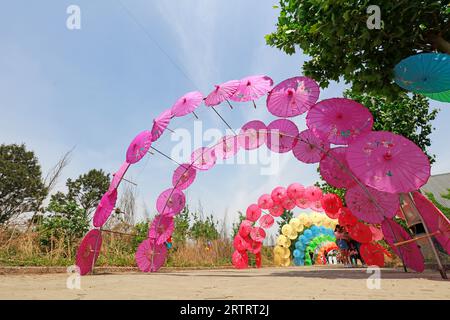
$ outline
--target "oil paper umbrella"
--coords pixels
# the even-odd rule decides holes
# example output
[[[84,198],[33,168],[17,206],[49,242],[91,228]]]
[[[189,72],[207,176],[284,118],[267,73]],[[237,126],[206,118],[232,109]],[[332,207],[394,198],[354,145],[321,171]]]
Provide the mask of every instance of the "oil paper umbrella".
[[[297,143],[297,137],[299,133],[298,128],[295,123],[289,120],[285,119],[278,119],[270,123],[267,128],[267,145],[269,149],[275,152],[280,153],[285,153],[291,151]]]
[[[274,203],[272,199],[271,195],[267,194],[264,194],[260,196],[258,200],[258,206],[262,209],[270,209],[274,204]]]
[[[411,240],[411,236],[397,223],[390,219],[385,219],[381,225],[385,241],[389,244],[395,253],[401,257],[405,265],[415,271],[420,272],[424,271],[424,259],[422,254],[419,248],[415,242],[410,242],[404,245],[398,246],[395,245],[396,243],[408,240]]]
[[[310,203],[310,208],[316,212],[323,212],[324,210],[323,208],[320,200],[316,200],[318,201],[314,201]]]
[[[270,113],[276,116],[285,118],[297,116],[307,111],[316,103],[320,93],[319,85],[313,80],[307,77],[294,77],[283,81],[275,86],[270,92],[267,99],[267,107]]]
[[[130,164],[126,162],[124,162],[116,173],[114,173],[108,191],[111,191],[118,188],[125,174],[130,166]]]
[[[93,217],[93,223],[94,227],[96,227],[101,228],[107,220],[111,214],[116,204],[117,198],[117,189],[112,189],[114,190],[108,191],[102,196],[102,197],[97,207]]]
[[[172,217],[181,212],[185,205],[186,200],[184,193],[180,190],[175,188],[171,188],[162,192],[159,196],[157,200],[156,206],[157,210],[161,215],[165,215],[171,217]]]
[[[354,174],[364,183],[380,191],[392,193],[406,193],[412,191],[417,190],[426,183],[430,175],[430,164],[428,158],[419,147],[409,140],[399,135],[390,132],[382,131],[368,133],[349,146],[346,155],[347,162]]]
[[[196,177],[196,169],[192,166],[189,164],[184,163],[186,164],[181,164],[174,172],[172,178],[172,185],[176,188],[180,190],[184,190],[188,188],[194,181]]]
[[[330,194],[325,194],[320,201],[326,215],[332,219],[337,219],[339,215],[339,211],[343,206],[341,198],[335,194],[329,193]]]
[[[165,243],[171,236],[174,230],[174,221],[173,217],[165,216],[161,215],[157,215],[153,220],[150,226],[148,233],[148,238],[156,240],[156,245],[161,245]]]
[[[234,251],[232,255],[232,262],[236,269],[243,269],[248,267],[248,256],[246,252],[244,252]]]
[[[322,190],[318,187],[314,186],[310,186],[306,188],[305,189],[305,197],[311,202],[320,201],[323,195]]]
[[[140,270],[144,272],[155,272],[159,270],[163,265],[166,259],[167,252],[167,248],[165,244],[157,245],[154,239],[146,239],[140,244],[136,252],[135,257],[136,262]]]
[[[197,149],[191,154],[191,158],[192,166],[199,170],[205,171],[211,169],[215,164],[217,159],[215,154],[214,149],[213,149],[206,147],[202,147],[198,149]]]
[[[259,223],[262,228],[267,229],[271,227],[274,223],[274,218],[269,214],[265,214],[260,218]]]
[[[266,233],[263,228],[259,227],[253,227],[250,233],[250,238],[256,242],[263,242],[266,236]]]
[[[152,135],[151,131],[146,130],[138,134],[133,140],[129,146],[126,153],[126,162],[132,164],[136,163],[142,159],[148,151],[151,146],[152,142]]]
[[[247,249],[247,245],[244,239],[238,234],[237,234],[234,239],[233,242],[233,246],[237,251],[241,252],[245,252]]]
[[[409,91],[420,93],[439,93],[450,90],[450,55],[442,53],[421,53],[409,57],[401,61],[394,69],[396,83],[403,88]]]
[[[305,189],[304,186],[298,183],[293,183],[289,185],[287,189],[287,194],[290,199],[295,200],[298,198],[303,197],[305,193]]]
[[[275,188],[274,188],[271,193],[271,197],[274,203],[276,203],[280,204],[287,196],[287,192],[286,188],[280,186]]]
[[[413,198],[417,208],[419,211],[428,229],[429,233],[434,234],[435,239],[437,240],[448,254],[450,254],[450,222],[448,218],[430,201],[424,196],[418,192],[413,192]]]
[[[306,120],[308,128],[316,135],[322,139],[338,145],[344,145],[348,144],[364,133],[371,131],[373,124],[373,117],[369,110],[361,104],[355,101],[345,98],[332,98],[321,101],[311,108],[307,115]]]
[[[339,212],[338,221],[341,226],[346,226],[344,227],[350,226],[354,226],[358,221],[358,220],[347,207],[344,207],[339,210]]]
[[[261,214],[261,209],[258,205],[254,204],[252,204],[247,208],[246,213],[246,219],[250,221],[255,222],[260,218]]]
[[[87,233],[81,242],[79,247],[77,251],[76,260],[76,264],[80,269],[80,275],[84,275],[92,271],[93,266],[99,255],[102,241],[101,231],[97,229],[93,229]]]
[[[372,233],[372,237],[373,241],[381,241],[383,238],[384,237],[382,232],[381,229],[378,228],[374,226],[370,225],[369,227]]]
[[[290,211],[294,209],[296,205],[295,200],[294,200],[287,196],[281,202],[282,207],[286,210]]]
[[[170,109],[166,109],[168,110],[163,111],[158,117],[153,120],[153,125],[151,130],[152,138],[152,142],[158,140],[167,128],[170,122],[170,121],[173,117],[172,110]]]
[[[267,136],[267,126],[261,121],[257,120],[253,120],[245,124],[241,129],[238,139],[240,146],[246,150],[251,150],[255,149],[259,147],[266,142]]]
[[[237,136],[228,135],[221,138],[214,148],[214,153],[217,159],[227,159],[236,155],[239,150],[239,145]]]
[[[258,252],[255,256],[255,262],[256,268],[261,268],[262,264],[262,261],[261,252]]]
[[[372,241],[372,233],[369,227],[365,224],[361,222],[357,222],[355,225],[351,226],[347,226],[348,233],[350,237],[360,243],[368,243]]]
[[[196,91],[194,91],[186,94],[177,100],[171,109],[172,114],[176,117],[181,117],[193,112],[202,102],[203,100],[203,96],[200,92]]]
[[[256,109],[255,100],[265,95],[272,89],[273,81],[270,77],[262,75],[257,75],[255,76],[251,76],[241,79],[239,86],[235,93],[230,98],[231,100],[239,102],[243,102],[252,101]]]
[[[364,261],[367,266],[374,266],[383,267],[385,262],[384,259],[385,250],[381,245],[374,243],[363,243],[360,247],[360,254]]]
[[[243,220],[240,225],[239,230],[239,235],[244,238],[248,236],[249,235],[253,225],[253,222],[252,222],[248,220]]]
[[[347,190],[345,196],[345,200],[348,207],[355,216],[364,221],[369,223],[376,224],[381,223],[386,218],[393,218],[400,206],[399,199],[399,195],[380,191],[369,187],[364,191],[360,185],[356,185]]]
[[[256,254],[260,252],[261,252],[262,246],[262,242],[256,241],[250,238],[249,245],[248,249],[251,253]]]
[[[356,183],[353,179],[349,173],[350,172],[346,157],[346,153],[348,148],[341,147],[331,149],[327,155],[320,161],[320,173],[326,182],[332,186],[338,188],[349,188]]]
[[[218,105],[226,100],[231,109],[232,107],[229,101],[230,97],[236,92],[240,84],[240,80],[233,80],[217,85],[215,85],[215,89],[205,98],[205,105],[211,107]]]
[[[297,207],[302,208],[300,209],[305,209],[310,207],[311,202],[305,197],[300,197],[295,200]]]
[[[442,102],[450,102],[450,90],[446,91],[438,93],[423,93],[423,95],[433,100],[434,100]]]
[[[303,131],[298,135],[297,142],[292,151],[295,157],[300,161],[307,163],[314,163],[319,162],[330,148],[330,144],[321,139],[312,133],[314,132],[308,129]]]
[[[269,213],[274,217],[278,217],[280,216],[284,213],[284,209],[281,203],[276,203],[269,209]]]

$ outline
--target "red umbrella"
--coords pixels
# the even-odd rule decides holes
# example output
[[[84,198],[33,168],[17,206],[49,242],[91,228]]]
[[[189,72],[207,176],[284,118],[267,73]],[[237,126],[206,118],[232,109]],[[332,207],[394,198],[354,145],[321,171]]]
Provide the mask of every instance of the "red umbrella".
[[[289,185],[287,189],[287,194],[290,199],[295,200],[298,198],[303,197],[305,194],[305,190],[304,186],[298,183],[293,183]]]
[[[414,192],[413,195],[414,201],[427,227],[429,232],[434,235],[434,236],[448,254],[450,254],[450,221],[435,205],[419,192]]]
[[[107,191],[102,197],[97,207],[93,217],[93,223],[94,227],[98,227],[98,228],[102,227],[109,217],[114,208],[116,204],[117,198],[117,189],[113,189],[112,191]]]
[[[261,196],[260,196],[258,200],[258,206],[262,209],[270,209],[274,204],[273,200],[272,199],[271,195],[265,194]]]
[[[321,204],[327,216],[331,218],[332,219],[337,219],[339,215],[339,211],[343,206],[341,198],[335,194],[330,193],[330,194],[324,194],[321,200]]]
[[[349,167],[346,158],[346,154],[347,148],[343,147],[338,147],[330,150],[328,154],[320,161],[320,173],[324,180],[332,186],[338,188],[349,188],[356,183],[347,171]]]
[[[238,234],[237,234],[234,239],[233,242],[233,246],[237,251],[241,252],[245,252],[247,249],[247,245],[244,239]]]
[[[384,131],[371,132],[352,143],[348,148],[346,156],[348,162],[354,174],[365,184],[378,190],[393,193],[406,193],[412,191],[417,190],[426,183],[430,175],[430,164],[428,158],[419,147],[409,140],[400,135]]]
[[[156,207],[158,212],[162,215],[170,216],[174,216],[182,211],[185,205],[186,201],[184,193],[180,190],[175,188],[169,188],[161,193],[158,197]]]
[[[361,243],[367,243],[372,241],[372,233],[369,227],[363,223],[358,221],[355,225],[351,226],[347,226],[348,233],[351,238]]]
[[[261,268],[262,262],[261,254],[259,251],[255,256],[255,263],[257,268]]]
[[[240,146],[247,150],[251,150],[255,149],[259,147],[266,142],[267,136],[267,128],[265,124],[261,121],[257,120],[253,120],[245,124],[241,129],[238,139]]]
[[[232,256],[232,262],[236,269],[243,269],[248,267],[248,256],[246,252],[244,252],[234,251],[233,255]]]
[[[139,268],[143,272],[155,272],[159,270],[165,262],[167,253],[167,248],[165,244],[157,245],[153,239],[146,239],[140,244],[136,252],[135,257],[136,262]]]
[[[256,242],[263,242],[266,236],[266,233],[263,228],[259,227],[253,227],[250,233],[250,238]]]
[[[320,201],[323,195],[322,190],[318,187],[314,186],[310,186],[305,189],[305,196],[310,202]]]
[[[166,109],[168,110],[163,111],[158,117],[153,120],[153,124],[151,132],[152,136],[152,142],[153,142],[160,138],[160,137],[164,132],[167,128],[170,122],[170,121],[173,117],[172,110],[170,109]]]
[[[260,218],[259,223],[261,227],[266,229],[270,228],[273,224],[274,222],[274,218],[269,214],[265,214]]]
[[[192,112],[201,104],[203,100],[203,96],[200,92],[196,91],[192,92],[190,92],[186,94],[177,100],[171,109],[172,114],[176,117],[181,117],[186,115]]]
[[[248,220],[243,220],[240,225],[239,230],[239,235],[244,238],[248,236],[249,235],[251,230],[253,226],[253,222],[252,222]]]
[[[272,216],[277,217],[281,216],[284,212],[284,209],[282,205],[277,203],[276,202],[269,210],[269,212]]]
[[[76,264],[80,269],[80,275],[84,275],[88,273],[92,270],[93,266],[99,255],[102,241],[101,231],[97,229],[93,229],[87,233],[81,242],[79,247],[77,251],[76,260]]]
[[[229,135],[221,138],[218,144],[215,145],[214,149],[214,153],[216,157],[216,158],[223,159],[227,159],[231,157],[236,155],[239,150],[239,145],[237,136]]]
[[[241,102],[253,101],[261,97],[266,94],[272,89],[273,81],[270,77],[261,75],[251,76],[244,78],[240,80],[240,84],[234,95],[230,97],[231,100]]]
[[[129,163],[125,162],[124,162],[116,173],[113,174],[113,178],[110,184],[108,191],[111,191],[118,188],[122,180],[130,165]]]
[[[309,110],[316,102],[320,93],[319,87],[315,81],[307,77],[294,77],[283,81],[275,86],[270,92],[267,99],[267,108],[273,115],[284,118],[297,116]]]
[[[269,149],[275,152],[281,153],[285,153],[291,151],[297,142],[297,137],[299,133],[298,129],[294,122],[286,119],[278,119],[270,123],[267,128],[268,129],[267,140],[267,145]]]
[[[385,241],[388,243],[396,254],[401,257],[405,265],[406,266],[418,272],[424,272],[424,259],[422,254],[419,248],[415,242],[410,242],[404,245],[399,246],[395,246],[395,242],[396,243],[412,239],[410,235],[398,224],[394,221],[390,219],[385,219],[381,226]]]
[[[210,107],[218,105],[224,101],[227,101],[230,107],[232,108],[230,103],[228,101],[231,97],[237,90],[240,84],[240,80],[232,80],[227,82],[226,82],[219,85],[215,85],[215,90],[210,93],[206,98],[205,101],[205,105]]]
[[[251,253],[256,254],[260,252],[262,248],[262,242],[252,240],[251,238],[249,241],[249,247],[248,249]]]
[[[174,171],[172,179],[172,185],[176,188],[180,190],[184,190],[188,188],[194,181],[196,177],[196,171],[194,167],[189,164],[182,164]]]
[[[155,240],[157,245],[164,244],[171,236],[174,230],[174,221],[173,217],[165,216],[161,215],[157,215],[153,220],[150,226],[148,233],[148,238]]]
[[[130,144],[127,150],[126,157],[126,162],[132,164],[136,163],[142,159],[148,151],[151,146],[152,142],[152,135],[151,131],[146,130],[138,134],[133,140]]]
[[[254,204],[252,204],[247,208],[246,212],[246,216],[247,220],[254,222],[256,222],[260,217],[262,212],[258,205]]]
[[[294,200],[287,196],[282,200],[281,204],[283,208],[289,211],[294,209],[296,205],[295,200]]]
[[[358,221],[358,220],[351,212],[347,207],[342,207],[344,208],[339,209],[338,215],[338,221],[341,226],[347,226],[345,227],[351,226],[355,226]]]
[[[347,190],[345,197],[346,203],[348,207],[357,218],[369,223],[381,223],[385,217],[390,218],[394,217],[400,205],[398,195],[379,191],[373,188],[367,187],[367,190],[363,190],[361,186],[356,185]]]
[[[361,256],[366,264],[369,266],[374,266],[383,267],[384,265],[384,259],[385,249],[380,245],[376,243],[363,243],[360,247],[360,252]]]
[[[319,162],[330,148],[330,144],[321,139],[313,134],[311,130],[308,129],[301,132],[297,138],[297,142],[292,151],[295,157],[299,160],[305,163],[314,163]]]
[[[279,204],[286,198],[287,198],[287,192],[286,188],[280,186],[275,188],[274,188],[271,194],[271,197],[274,203]]]
[[[305,209],[310,207],[311,203],[309,199],[305,197],[299,197],[301,198],[297,198],[295,202],[296,202],[296,205],[300,208]]]
[[[192,164],[196,169],[204,171],[210,169],[215,165],[216,161],[216,156],[213,149],[206,147],[202,147],[198,149],[197,149],[191,154],[191,158]]]
[[[323,139],[335,144],[342,145],[348,144],[354,140],[359,136],[371,131],[373,124],[373,117],[369,110],[361,104],[355,101],[345,98],[332,98],[321,101],[311,108],[306,118],[308,128],[312,130],[315,134]]]

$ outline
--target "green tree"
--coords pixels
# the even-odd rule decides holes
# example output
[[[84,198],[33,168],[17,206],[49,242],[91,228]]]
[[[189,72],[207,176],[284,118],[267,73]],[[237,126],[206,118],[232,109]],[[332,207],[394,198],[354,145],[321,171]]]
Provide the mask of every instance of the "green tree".
[[[33,151],[27,151],[24,144],[20,145],[14,144],[8,145],[2,144],[0,147],[0,224],[4,223],[22,213],[38,210],[42,199],[47,195],[47,190],[42,180],[41,168]]]
[[[240,225],[241,225],[241,222],[246,219],[246,216],[240,211],[238,211],[238,221],[237,221],[232,224],[232,239],[234,239],[237,234],[238,234]]]
[[[304,73],[318,81],[322,87],[327,87],[330,80],[338,81],[342,77],[347,83],[351,83],[355,93],[368,93],[395,98],[402,89],[393,83],[393,67],[403,59],[418,52],[438,50],[442,52],[450,53],[450,12],[449,0],[397,0],[359,1],[337,0],[280,0],[280,13],[275,32],[266,36],[267,43],[291,54],[295,53],[298,47],[312,59],[303,64]],[[367,22],[371,14],[367,13],[367,8],[374,3],[381,8],[382,29],[368,29]]]
[[[192,239],[199,240],[214,240],[219,238],[219,232],[217,228],[217,221],[215,221],[212,215],[207,216],[206,218],[202,218],[197,212],[192,212],[193,223],[189,231],[189,234]]]
[[[446,217],[450,219],[450,208],[447,207],[438,202],[433,193],[427,192],[426,195],[427,197]],[[447,189],[448,193],[446,194],[441,194],[441,196],[442,198],[450,200],[450,189]]]
[[[181,213],[175,216],[174,221],[174,231],[172,235],[172,241],[174,245],[175,246],[179,246],[185,243],[187,239],[189,233],[190,223],[190,212],[188,206],[186,206],[182,211]]]

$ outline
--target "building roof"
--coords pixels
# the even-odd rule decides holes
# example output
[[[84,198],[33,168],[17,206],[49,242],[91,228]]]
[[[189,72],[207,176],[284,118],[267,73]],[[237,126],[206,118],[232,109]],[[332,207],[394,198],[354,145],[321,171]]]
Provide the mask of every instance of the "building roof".
[[[450,173],[444,173],[430,176],[428,182],[420,190],[425,193],[428,192],[433,194],[438,202],[444,206],[450,207],[450,200],[442,198],[441,194],[447,194],[450,187]]]

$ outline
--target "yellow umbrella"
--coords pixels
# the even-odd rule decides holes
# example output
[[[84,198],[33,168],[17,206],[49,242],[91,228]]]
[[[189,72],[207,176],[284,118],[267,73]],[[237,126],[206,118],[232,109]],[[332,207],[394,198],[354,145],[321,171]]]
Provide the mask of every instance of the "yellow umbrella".
[[[292,218],[289,222],[289,226],[290,224],[292,228],[297,232],[298,232],[298,230],[301,224],[300,220],[297,218]]]
[[[284,224],[286,225],[283,225],[281,230],[283,235],[284,235],[288,237],[291,233],[292,235],[293,230],[292,226],[288,224]]]

